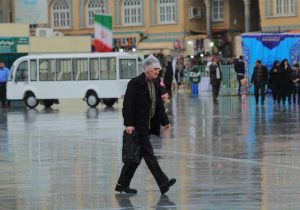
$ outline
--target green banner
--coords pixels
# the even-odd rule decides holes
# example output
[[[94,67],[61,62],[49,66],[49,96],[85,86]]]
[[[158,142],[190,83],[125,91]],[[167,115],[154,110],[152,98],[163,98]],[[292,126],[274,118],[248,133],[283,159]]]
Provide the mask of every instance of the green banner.
[[[29,45],[29,37],[16,37],[17,46],[18,45]]]
[[[16,53],[17,51],[17,46],[20,45],[29,45],[29,37],[0,37],[0,53]]]

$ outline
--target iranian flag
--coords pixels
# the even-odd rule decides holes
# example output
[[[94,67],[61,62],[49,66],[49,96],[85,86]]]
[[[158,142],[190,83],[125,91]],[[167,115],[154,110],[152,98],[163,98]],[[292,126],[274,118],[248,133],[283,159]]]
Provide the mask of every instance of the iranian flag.
[[[112,52],[112,17],[111,15],[99,14],[95,14],[94,17],[95,37],[94,43],[95,49],[98,52]]]

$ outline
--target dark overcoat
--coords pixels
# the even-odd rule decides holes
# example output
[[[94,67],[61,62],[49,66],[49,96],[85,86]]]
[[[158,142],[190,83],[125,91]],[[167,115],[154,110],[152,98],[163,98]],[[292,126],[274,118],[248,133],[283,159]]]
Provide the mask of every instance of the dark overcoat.
[[[277,67],[273,68],[272,68],[269,73],[269,82],[271,86],[272,89],[278,87],[281,79],[281,75],[280,68],[275,68]],[[278,71],[275,71],[276,70]]]
[[[220,65],[215,65],[211,64],[209,67],[210,83],[212,85],[219,85],[221,83],[222,79],[223,75],[222,77],[222,73]],[[221,78],[217,79],[217,67],[219,68],[220,73],[220,77]]]
[[[281,68],[280,75],[280,85],[282,89],[283,89],[289,93],[292,91],[292,69],[290,67],[287,69]]]
[[[268,81],[268,72],[267,67],[262,65],[261,67],[262,71],[262,80],[261,82],[266,85]],[[257,80],[257,75],[258,67],[254,67],[254,69],[251,79],[251,83],[254,83],[252,84],[257,85],[258,81]]]
[[[150,94],[148,86],[146,79],[145,73],[143,73],[138,76],[130,80],[128,84],[124,99],[122,112],[124,120],[124,126],[133,126],[137,132],[145,134],[149,134],[160,135],[160,127],[169,124],[169,120],[165,111],[161,97],[159,89],[159,80],[157,79],[154,80],[155,89],[156,97],[156,107],[154,116],[151,120],[151,125],[149,125],[150,119],[149,121],[151,104]]]

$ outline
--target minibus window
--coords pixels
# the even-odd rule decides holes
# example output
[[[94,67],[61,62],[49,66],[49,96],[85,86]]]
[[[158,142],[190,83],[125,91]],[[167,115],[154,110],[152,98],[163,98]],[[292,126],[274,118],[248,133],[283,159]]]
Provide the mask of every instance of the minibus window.
[[[24,61],[17,67],[16,76],[16,81],[28,81],[28,61]]]
[[[72,67],[71,60],[69,59],[57,59],[56,67],[57,65],[56,71],[57,81],[67,81],[72,80],[72,76],[71,65]]]
[[[88,60],[87,58],[81,59],[76,59],[78,58],[74,59],[73,60],[73,70],[74,80],[88,80]]]
[[[42,81],[54,81],[55,79],[55,72],[52,71],[51,64],[51,60],[47,59],[41,59],[39,62],[39,80]]]
[[[116,78],[116,58],[101,58],[100,61],[101,65],[100,70],[101,74],[100,76],[101,80],[115,80]]]
[[[30,60],[30,81],[37,81],[37,61],[35,60]]]
[[[91,58],[90,61],[90,80],[99,80],[99,59],[97,58]]]
[[[136,68],[136,60],[134,59],[120,59],[120,75],[120,79],[130,79],[136,76],[137,69]]]

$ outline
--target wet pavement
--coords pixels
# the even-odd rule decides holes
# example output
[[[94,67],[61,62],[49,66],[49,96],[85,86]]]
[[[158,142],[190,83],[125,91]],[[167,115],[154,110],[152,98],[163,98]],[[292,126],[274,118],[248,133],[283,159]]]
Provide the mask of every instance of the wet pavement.
[[[16,209],[25,210],[39,209],[43,210],[52,209],[184,209],[207,210],[224,209],[233,210],[256,209],[300,209],[300,149],[299,114],[300,106],[288,105],[274,106],[271,98],[267,98],[265,105],[256,107],[252,96],[243,101],[239,101],[238,97],[220,97],[220,105],[213,105],[211,96],[189,97],[183,94],[176,94],[168,107],[172,128],[162,132],[162,138],[152,137],[152,142],[161,165],[167,175],[176,178],[177,182],[166,195],[162,196],[154,180],[144,162],[139,167],[130,185],[138,190],[138,194],[134,196],[115,193],[114,188],[121,169],[121,141],[122,127],[121,104],[117,104],[111,109],[100,107],[96,109],[87,108],[82,101],[65,101],[48,110],[40,106],[36,109],[29,110],[21,107],[0,110],[0,210]]]

